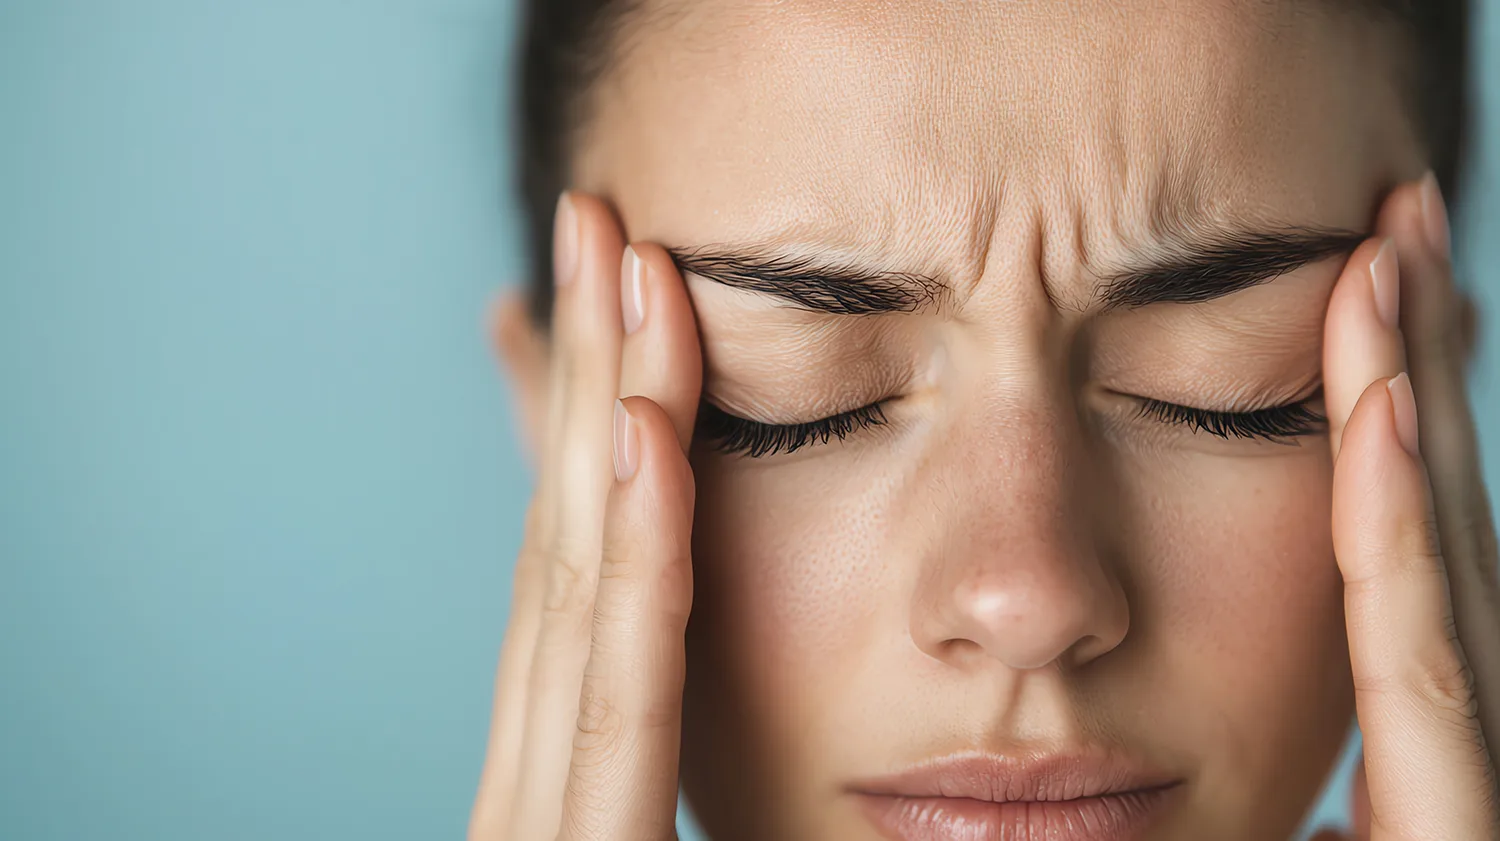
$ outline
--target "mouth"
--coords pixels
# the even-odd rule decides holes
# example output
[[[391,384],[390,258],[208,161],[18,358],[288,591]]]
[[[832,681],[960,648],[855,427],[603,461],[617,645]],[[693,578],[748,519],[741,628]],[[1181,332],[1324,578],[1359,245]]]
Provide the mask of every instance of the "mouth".
[[[1182,791],[1182,780],[1116,755],[1099,752],[1021,757],[987,754],[956,755],[927,761],[890,777],[859,782],[848,788],[877,829],[893,841],[1136,841],[1169,810]]]

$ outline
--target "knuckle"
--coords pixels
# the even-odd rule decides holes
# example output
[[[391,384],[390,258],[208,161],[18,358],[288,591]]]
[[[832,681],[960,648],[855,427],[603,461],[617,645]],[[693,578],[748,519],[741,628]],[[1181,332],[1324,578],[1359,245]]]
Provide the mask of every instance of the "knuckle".
[[[613,529],[605,536],[601,553],[600,576],[602,580],[618,581],[631,579],[635,576],[639,565],[636,561],[641,555],[644,543],[634,528]]]
[[[548,553],[540,549],[546,542],[543,536],[542,515],[539,510],[541,506],[533,502],[526,513],[525,537],[517,556],[513,574],[513,592],[518,596],[530,597],[535,594],[537,598],[532,603],[540,601],[539,595],[546,584],[545,571]]]
[[[692,571],[684,539],[670,534],[661,534],[648,539],[632,530],[622,530],[606,537],[600,569],[601,591],[607,581],[611,584],[611,613],[616,614],[623,610],[640,611],[648,605],[654,621],[664,623],[667,628],[679,629],[686,625],[691,609],[693,594]]]
[[[600,691],[593,681],[585,681],[580,697],[578,714],[573,743],[573,764],[576,771],[588,771],[607,764],[617,757],[623,745],[625,731],[623,714],[606,693]]]
[[[567,541],[558,541],[548,553],[546,594],[543,604],[544,616],[570,623],[586,622],[592,614],[597,566],[587,561],[592,554],[583,546],[569,546]]]
[[[1437,710],[1450,714],[1457,719],[1471,723],[1477,721],[1478,703],[1472,671],[1451,644],[1443,647],[1439,652],[1425,659],[1417,669],[1414,685],[1421,698]]]

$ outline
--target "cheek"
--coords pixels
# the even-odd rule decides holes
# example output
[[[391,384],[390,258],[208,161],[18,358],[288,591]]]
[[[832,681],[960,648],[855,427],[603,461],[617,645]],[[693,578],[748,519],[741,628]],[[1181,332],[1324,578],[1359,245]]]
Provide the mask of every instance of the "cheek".
[[[885,485],[876,477],[852,477],[848,468],[832,470],[817,458],[767,471],[730,462],[698,466],[698,499],[694,541],[695,631],[731,656],[737,670],[755,674],[757,693],[808,686],[804,673],[809,669],[825,670],[841,653],[870,642],[887,568],[879,548],[885,539]]]
[[[791,838],[800,834],[776,821],[814,822],[827,816],[806,801],[825,774],[811,745],[821,742],[818,723],[827,714],[847,711],[847,687],[856,686],[874,643],[900,628],[880,605],[890,602],[889,571],[880,548],[887,529],[883,516],[889,494],[879,482],[862,481],[845,465],[834,471],[819,459],[765,470],[718,458],[694,459],[698,493],[694,531],[694,604],[687,635],[688,677],[684,695],[683,774],[685,789],[713,837]],[[811,837],[840,837],[835,832]]]
[[[1294,822],[1319,787],[1348,731],[1352,713],[1352,695],[1342,608],[1342,582],[1334,558],[1330,536],[1331,466],[1316,441],[1308,441],[1306,454],[1187,465],[1181,474],[1137,468],[1135,499],[1149,500],[1151,511],[1135,518],[1140,531],[1133,548],[1144,616],[1131,628],[1148,654],[1155,705],[1174,724],[1158,734],[1203,758],[1199,788],[1221,814],[1262,814],[1269,823]],[[1277,803],[1282,815],[1266,812],[1266,803]]]
[[[1331,468],[1321,451],[1280,458],[1225,460],[1222,464],[1194,466],[1191,477],[1171,476],[1137,495],[1151,500],[1156,512],[1145,520],[1145,545],[1132,552],[1153,582],[1154,619],[1170,627],[1170,637],[1206,656],[1222,657],[1219,678],[1249,687],[1278,665],[1323,657],[1330,641],[1342,640],[1341,579],[1334,559],[1330,534]]]

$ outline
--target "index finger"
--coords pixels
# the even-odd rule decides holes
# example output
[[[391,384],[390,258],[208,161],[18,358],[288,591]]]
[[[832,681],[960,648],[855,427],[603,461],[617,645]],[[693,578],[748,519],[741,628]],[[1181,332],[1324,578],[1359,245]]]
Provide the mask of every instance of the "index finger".
[[[694,485],[691,471],[667,413],[647,397],[632,397],[615,403],[614,426],[615,488],[611,491],[592,633],[592,645],[579,697],[560,837],[572,841],[660,841],[673,837],[685,672],[685,630],[692,602],[691,539]]]
[[[1446,572],[1439,549],[1425,469],[1418,453],[1416,407],[1407,376],[1371,383],[1350,416],[1335,468],[1333,515],[1334,548],[1345,583],[1345,607],[1357,710],[1363,732],[1372,839],[1491,839],[1500,829],[1494,771],[1478,719],[1473,679],[1455,632]]]

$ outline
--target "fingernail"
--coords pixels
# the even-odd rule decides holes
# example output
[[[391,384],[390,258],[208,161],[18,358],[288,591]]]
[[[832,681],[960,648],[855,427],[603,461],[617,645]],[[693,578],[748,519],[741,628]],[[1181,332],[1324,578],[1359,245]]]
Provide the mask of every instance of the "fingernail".
[[[1420,458],[1417,412],[1414,395],[1408,375],[1404,372],[1388,381],[1388,390],[1392,400],[1396,434],[1403,448],[1414,458]]]
[[[623,325],[626,334],[633,334],[644,321],[644,280],[645,266],[632,247],[627,247],[624,252],[624,258],[622,263],[621,302]]]
[[[577,256],[579,236],[577,218],[571,199],[567,193],[563,193],[559,199],[555,216],[554,239],[554,279],[557,286],[565,286],[571,282],[577,269]]]
[[[1438,181],[1434,173],[1429,170],[1423,178],[1421,188],[1421,212],[1429,245],[1437,255],[1445,259],[1451,256],[1451,232],[1448,214]]]
[[[1369,267],[1376,310],[1381,321],[1391,330],[1399,329],[1399,314],[1400,288],[1398,259],[1392,241],[1387,238],[1382,243]]]
[[[623,482],[632,478],[637,468],[638,454],[638,441],[632,418],[621,400],[616,399],[614,407],[613,420],[613,456],[614,468],[617,481]]]

